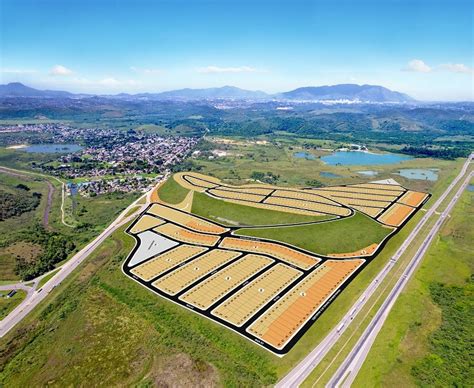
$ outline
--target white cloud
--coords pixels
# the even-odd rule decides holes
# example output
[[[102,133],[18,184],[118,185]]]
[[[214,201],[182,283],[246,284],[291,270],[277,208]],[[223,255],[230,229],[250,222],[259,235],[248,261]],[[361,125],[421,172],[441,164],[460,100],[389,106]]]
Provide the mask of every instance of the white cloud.
[[[467,66],[463,64],[456,64],[449,63],[445,64],[440,64],[439,69],[445,70],[450,72],[459,73],[471,74],[474,73],[474,69],[471,67]]]
[[[130,70],[136,73],[147,75],[154,75],[163,73],[163,71],[162,69],[154,68],[141,68],[133,66],[132,67],[131,65]]]
[[[69,69],[64,66],[60,65],[56,65],[51,69],[49,74],[55,76],[68,76],[73,74],[74,72],[70,69]]]
[[[208,74],[217,73],[250,73],[261,72],[261,71],[255,68],[247,66],[233,67],[207,66],[196,70],[200,73]]]
[[[442,64],[435,66],[430,66],[423,61],[419,59],[414,59],[409,62],[407,67],[403,71],[409,71],[427,73],[434,71],[446,71],[454,73],[459,73],[470,74],[474,73],[474,69],[464,64],[460,64],[448,63]]]
[[[420,72],[424,73],[428,73],[432,71],[432,68],[429,66],[423,61],[419,59],[414,59],[409,62],[408,61],[408,66],[403,70],[407,71]]]
[[[1,73],[10,74],[30,74],[37,73],[37,70],[24,69],[20,69],[4,68],[5,69],[1,69]]]

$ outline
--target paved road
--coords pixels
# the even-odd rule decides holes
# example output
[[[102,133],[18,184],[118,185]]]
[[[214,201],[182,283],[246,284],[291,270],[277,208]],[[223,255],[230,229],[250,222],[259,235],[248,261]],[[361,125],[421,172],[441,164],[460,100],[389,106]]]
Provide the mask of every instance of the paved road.
[[[472,171],[467,177],[455,195],[451,200],[446,208],[442,213],[403,273],[399,279],[354,347],[326,386],[330,387],[350,387],[362,366],[370,350],[388,315],[405,286],[428,250],[432,241],[437,235],[442,225],[470,181],[473,175]]]
[[[392,269],[398,260],[417,236],[423,227],[456,185],[466,173],[473,155],[471,154],[466,161],[457,177],[451,183],[446,190],[425,214],[406,239],[389,261],[370,284],[360,297],[328,335],[294,368],[279,382],[275,386],[279,388],[298,387],[310,374],[324,358],[347,328],[352,320],[357,316],[370,298],[377,290],[382,281]]]
[[[143,196],[135,201],[129,206],[95,239],[65,263],[57,273],[41,288],[34,292],[30,292],[26,299],[18,306],[6,317],[0,323],[0,338],[5,335],[30,312],[57,286],[101,244],[109,235],[122,226],[136,217],[137,212],[125,218],[128,211],[137,206],[137,203]],[[140,212],[144,210],[148,205],[148,203],[141,205]],[[5,286],[12,290],[12,286]]]

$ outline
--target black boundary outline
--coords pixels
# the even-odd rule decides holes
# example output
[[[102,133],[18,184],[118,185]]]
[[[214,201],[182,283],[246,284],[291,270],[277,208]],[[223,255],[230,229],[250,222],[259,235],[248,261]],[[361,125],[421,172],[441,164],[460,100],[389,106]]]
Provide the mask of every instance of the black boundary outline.
[[[426,197],[405,220],[381,241],[376,251],[370,256],[356,256],[348,258],[339,258],[340,260],[363,259],[364,263],[345,279],[343,283],[315,312],[312,317],[308,319],[281,349],[274,347],[246,331],[249,326],[263,314],[291,289],[326,261],[339,259],[312,253],[291,245],[276,241],[257,238],[242,238],[253,240],[266,241],[287,246],[318,258],[322,260],[308,270],[297,267],[275,257],[258,253],[257,254],[272,258],[274,262],[260,270],[220,299],[206,310],[202,310],[178,299],[186,291],[234,262],[251,253],[242,251],[243,254],[228,262],[202,277],[177,294],[172,296],[152,286],[151,283],[179,267],[195,259],[201,255],[196,255],[154,278],[149,281],[144,281],[130,271],[136,266],[129,268],[126,265],[140,246],[140,239],[130,231],[141,218],[149,210],[153,203],[144,210],[126,230],[127,234],[134,237],[136,244],[122,264],[122,272],[154,293],[187,309],[203,316],[226,327],[275,354],[281,357],[288,353],[299,340],[309,329],[329,306],[364,268],[378,256],[390,239],[398,233],[424,205],[432,196],[428,192]],[[235,326],[211,313],[214,308],[278,263],[282,263],[300,270],[303,274],[296,279],[256,313],[240,327]],[[225,226],[231,230],[226,232],[214,247],[209,247],[203,254],[214,249],[224,249],[218,246],[224,235],[239,236],[232,234],[233,230],[243,228]],[[401,185],[405,190],[392,202],[394,203],[408,190]],[[193,216],[212,223],[216,223],[205,218],[192,214]],[[178,209],[168,206],[183,213],[190,214]]]

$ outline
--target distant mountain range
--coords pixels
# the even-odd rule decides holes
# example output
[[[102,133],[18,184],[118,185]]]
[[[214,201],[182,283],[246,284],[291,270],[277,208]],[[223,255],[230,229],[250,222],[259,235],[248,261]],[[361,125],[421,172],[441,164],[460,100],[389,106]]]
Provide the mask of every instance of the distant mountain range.
[[[277,94],[268,94],[262,91],[252,91],[230,86],[216,88],[194,89],[189,88],[158,93],[145,93],[133,94],[122,93],[115,95],[108,95],[103,97],[123,99],[175,100],[180,101],[213,100],[279,100],[302,101],[354,101],[378,103],[407,103],[416,101],[408,95],[376,85],[339,84],[340,85],[312,87],[303,87],[290,91]],[[28,97],[51,98],[81,98],[94,96],[89,94],[75,94],[64,91],[40,90],[32,88],[17,82],[0,86],[0,97]]]

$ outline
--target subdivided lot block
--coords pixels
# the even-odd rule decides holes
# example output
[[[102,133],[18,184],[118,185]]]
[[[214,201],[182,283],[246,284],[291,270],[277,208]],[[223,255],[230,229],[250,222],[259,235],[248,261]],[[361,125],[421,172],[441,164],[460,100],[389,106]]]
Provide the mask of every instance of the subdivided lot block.
[[[201,192],[206,189],[215,187],[219,185],[219,182],[211,177],[205,176],[204,175],[200,176],[192,175],[184,173],[176,173],[174,178],[180,185],[187,189]]]
[[[383,223],[387,225],[394,226],[400,226],[410,215],[412,213],[416,210],[415,208],[404,204],[395,203],[380,216],[379,216],[378,220]]]
[[[227,237],[222,240],[219,247],[230,249],[240,250],[249,252],[265,254],[272,256],[285,262],[289,263],[306,270],[311,268],[318,263],[321,259],[277,243],[268,242],[241,238]]]
[[[241,252],[229,251],[217,249],[214,249],[202,255],[188,263],[178,268],[154,282],[152,285],[157,288],[171,295],[175,295],[201,278],[241,255]]]
[[[374,190],[395,191],[402,192],[406,190],[402,187],[403,186],[391,184],[373,183],[363,183],[361,184],[350,185],[349,187],[359,187],[368,188]]]
[[[255,321],[246,331],[276,348],[282,349],[290,340],[305,324],[317,311],[323,304],[342,284],[351,275],[364,263],[364,259],[342,260],[341,261],[329,260],[325,262],[300,282],[274,305]]]
[[[197,285],[179,297],[180,300],[204,310],[208,308],[234,289],[252,276],[272,263],[274,260],[258,255],[249,254],[222,269],[207,279]]]
[[[220,238],[218,235],[204,234],[192,231],[178,226],[170,223],[167,223],[156,228],[153,230],[168,237],[184,243],[209,246],[213,246],[217,243]]]
[[[136,222],[130,230],[130,233],[135,234],[139,233],[146,230],[151,229],[164,223],[165,223],[165,221],[161,219],[148,215],[145,214]]]
[[[240,327],[252,317],[257,312],[287,287],[303,273],[295,269],[284,264],[278,263],[226,300],[211,312],[212,314],[227,321],[228,322]]]
[[[402,191],[394,190],[386,190],[372,189],[364,187],[356,186],[335,186],[333,187],[316,189],[314,190],[323,196],[325,191],[333,192],[340,192],[353,193],[370,194],[384,196],[396,197],[402,193]]]
[[[400,203],[415,207],[417,207],[424,201],[428,194],[422,192],[408,191],[397,201]]]
[[[180,225],[194,230],[194,231],[206,233],[216,234],[220,234],[225,233],[228,229],[220,226],[211,222],[203,220],[188,213],[183,212],[160,204],[155,204],[147,211],[152,214],[153,214]]]
[[[207,192],[219,198],[228,199],[234,199],[244,201],[254,202],[258,202],[264,199],[265,197],[264,195],[260,195],[243,192],[230,191],[219,189],[212,189]]]
[[[369,216],[373,218],[375,218],[386,209],[382,208],[378,208],[368,207],[358,206],[352,205],[351,207],[354,209],[366,214]]]
[[[263,203],[270,204],[280,206],[306,210],[321,214],[328,214],[342,216],[346,216],[351,213],[349,209],[336,205],[332,205],[324,204],[302,200],[298,200],[290,198],[285,198],[269,196]]]
[[[205,252],[208,248],[188,245],[181,245],[160,255],[132,269],[131,272],[143,280],[148,281],[160,275],[170,269],[201,253]]]
[[[291,199],[295,199],[307,201],[311,201],[329,204],[330,205],[340,206],[335,202],[330,199],[320,195],[307,191],[297,190],[299,191],[281,190],[277,190],[271,195],[277,197],[282,197]]]
[[[389,194],[390,195],[367,194],[355,192],[347,192],[339,191],[335,190],[335,191],[324,190],[324,194],[320,194],[327,196],[331,198],[335,201],[342,203],[344,203],[344,200],[356,199],[363,200],[374,201],[391,202],[397,198],[397,195],[393,195]]]
[[[243,186],[223,186],[219,188],[221,188],[225,190],[232,191],[238,193],[247,193],[257,195],[265,196],[270,194],[273,190],[272,188],[251,187]]]

